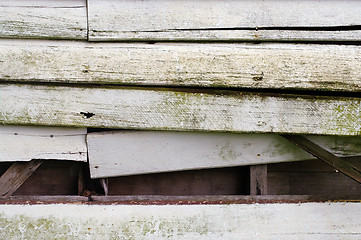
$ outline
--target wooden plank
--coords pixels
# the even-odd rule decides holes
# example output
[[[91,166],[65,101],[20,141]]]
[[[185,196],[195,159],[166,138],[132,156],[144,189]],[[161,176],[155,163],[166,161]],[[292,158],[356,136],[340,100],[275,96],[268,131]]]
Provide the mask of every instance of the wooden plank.
[[[2,47],[0,57],[5,60],[0,62],[0,81],[31,82],[88,83],[105,84],[159,86],[210,87],[223,88],[286,89],[328,91],[361,92],[361,46],[298,44],[193,44],[178,43],[146,44],[114,43],[88,43],[65,41],[46,41],[34,40],[0,40]]]
[[[265,40],[270,41],[341,41],[361,41],[361,29],[356,27],[361,25],[361,3],[357,1],[334,1],[330,0],[312,1],[272,1],[250,0],[234,1],[230,0],[224,1],[204,1],[200,0],[194,1],[190,0],[184,1],[163,1],[153,0],[149,1],[135,0],[112,1],[108,0],[88,0],[89,36],[89,41],[144,40],[166,41],[177,40],[199,40],[240,41],[244,40],[253,41]],[[341,27],[351,27],[358,30],[350,32],[348,28]],[[319,27],[319,31],[315,33],[316,28]]]
[[[200,200],[202,196],[227,195],[244,195],[249,194],[248,178],[249,176],[248,167],[235,167],[231,168],[205,169],[200,170],[186,171],[170,172],[151,174],[134,175],[130,176],[114,177],[108,178],[109,184],[109,195],[149,195],[172,196],[191,196],[198,195]],[[167,200],[171,201],[171,197]]]
[[[56,196],[52,195],[42,196],[21,195],[17,196],[12,196],[5,198],[0,198],[0,204],[24,204],[28,205],[32,204],[37,205],[53,203],[75,203],[80,204],[85,203],[88,205],[93,202],[96,205],[109,205],[110,202],[114,205],[122,204],[133,205],[192,205],[196,204],[201,205],[201,204],[208,205],[215,204],[219,205],[222,204],[226,205],[231,204],[276,203],[290,203],[325,202],[329,203],[331,200],[335,202],[349,202],[358,201],[355,199],[353,200],[348,198],[316,196],[312,195],[257,195],[253,196],[247,195],[219,195],[205,196],[201,195],[183,196],[144,195],[122,196],[121,195],[115,196],[93,196],[93,201],[90,203],[88,198],[83,196],[59,195]]]
[[[328,151],[319,146],[313,142],[302,136],[290,135],[283,135],[283,137],[319,159],[325,162],[339,171],[349,177],[360,183],[361,183],[361,172],[358,168],[336,156]]]
[[[343,202],[328,202],[324,203],[238,204],[190,205],[167,205],[157,206],[129,205],[121,204],[115,205],[63,204],[17,205],[9,204],[0,206],[1,218],[0,227],[7,230],[0,232],[0,239],[7,239],[10,232],[14,239],[60,239],[67,235],[71,238],[108,239],[157,239],[161,240],[170,239],[204,240],[211,239],[257,239],[261,240],[274,239],[282,240],[297,239],[318,239],[322,240],[335,239],[345,239],[356,240],[361,238],[361,222],[359,221],[361,212],[361,203]]]
[[[206,133],[157,132],[149,131],[144,132],[134,131],[119,131],[117,132],[106,132],[92,133],[88,134],[87,140],[89,153],[89,165],[92,178],[96,178],[127,175],[173,171],[208,168],[226,167],[281,162],[306,160],[313,159],[312,155],[308,154],[285,140],[281,136],[270,134],[240,134]],[[338,145],[338,141],[344,140],[344,148],[336,153],[340,156],[355,155],[361,155],[361,151],[359,147],[361,141],[361,137],[347,137],[331,136],[327,137],[321,136],[314,136],[314,141],[331,151]]]
[[[86,0],[59,0],[55,1],[43,0],[20,0],[15,1],[7,0],[2,0],[0,4],[0,38],[31,38],[54,39],[80,39],[87,40],[87,21]]]
[[[66,161],[52,160],[47,160],[42,162],[42,165],[11,195],[15,196],[26,195],[43,195],[41,196],[50,195],[77,195],[78,191],[78,171],[81,166],[79,162]]]
[[[86,128],[58,128],[50,127],[28,126],[6,126],[0,125],[0,162],[7,161],[29,161],[32,159],[46,159],[69,160],[87,162],[87,148],[85,140],[87,131]]]
[[[23,163],[19,162],[13,163],[11,167],[0,177],[0,196],[3,197],[7,197],[13,194],[31,175],[41,164],[44,160],[31,160],[33,161]]]
[[[314,160],[310,161],[306,161],[288,163],[268,164],[268,194],[273,195],[303,195],[324,196],[325,198],[336,195],[340,199],[359,199],[361,195],[361,189],[360,184],[344,175],[331,167],[322,161],[318,160]],[[361,166],[361,158],[359,157],[352,163],[359,163],[356,165]]]
[[[89,88],[57,86],[0,84],[0,124],[44,125],[53,126],[69,126],[158,130],[184,130],[242,132],[261,132],[309,134],[348,135],[361,135],[360,98],[344,97],[334,97],[256,94],[234,91],[192,91],[188,89],[164,90],[145,88],[146,89],[94,87]]]
[[[260,165],[254,165],[250,166],[250,195],[267,195],[267,164],[264,164]]]

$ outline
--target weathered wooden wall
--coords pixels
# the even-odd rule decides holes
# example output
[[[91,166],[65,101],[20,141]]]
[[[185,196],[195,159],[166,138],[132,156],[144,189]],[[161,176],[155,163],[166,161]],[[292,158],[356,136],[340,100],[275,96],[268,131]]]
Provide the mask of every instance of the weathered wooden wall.
[[[116,1],[104,0],[14,1],[4,0],[0,4],[0,125],[0,161],[65,160],[85,162],[89,154],[90,173],[93,178],[109,178],[110,193],[121,194],[118,176],[195,169],[228,167],[314,159],[311,155],[297,148],[275,134],[303,134],[339,157],[359,156],[361,125],[361,60],[361,1],[258,1],[245,0],[233,1],[184,1],[132,0]],[[274,166],[267,170],[270,194],[301,194],[304,187],[287,180],[308,178],[308,174],[301,176],[290,168],[285,176]],[[83,173],[77,172],[58,192],[73,193],[83,188]],[[40,175],[33,175],[17,193],[30,193],[32,182],[40,182],[46,166],[37,170]],[[149,130],[159,131],[88,133],[86,128]],[[237,190],[237,177],[229,178],[229,187],[223,193],[245,192],[244,183],[241,192]],[[182,193],[192,194],[204,187],[210,193],[216,193],[211,189],[217,184],[205,184],[201,181],[197,191],[187,190]],[[158,182],[149,176],[129,176],[139,182],[148,178],[155,186]],[[218,170],[204,170],[219,179],[223,176]],[[346,186],[352,186],[352,193],[358,193],[358,188],[350,182],[340,180]],[[336,185],[335,189],[342,192],[342,186],[335,180],[325,180]],[[194,181],[189,175],[180,185]],[[66,177],[67,163],[60,163]],[[169,174],[177,182],[181,175]],[[198,172],[200,180],[209,175]],[[160,182],[168,182],[167,177],[159,177]],[[77,181],[78,188],[68,186]],[[126,191],[142,193],[134,188]],[[55,191],[34,191],[39,194]],[[233,177],[235,171],[228,169]]]

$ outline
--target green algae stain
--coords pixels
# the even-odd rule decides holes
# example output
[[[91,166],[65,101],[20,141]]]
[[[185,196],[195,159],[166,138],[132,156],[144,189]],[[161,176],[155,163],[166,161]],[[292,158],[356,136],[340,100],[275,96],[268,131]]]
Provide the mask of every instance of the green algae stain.
[[[148,219],[138,219],[134,218],[121,220],[117,219],[101,221],[94,219],[85,218],[84,220],[80,218],[58,218],[50,216],[36,218],[23,215],[8,216],[0,213],[0,239],[6,239],[10,240],[21,239],[60,239],[99,239],[120,240],[153,239],[179,239],[183,236],[190,233],[196,235],[207,235],[210,231],[207,223],[202,221],[198,217],[176,220],[178,219],[168,219],[170,220],[152,218]]]

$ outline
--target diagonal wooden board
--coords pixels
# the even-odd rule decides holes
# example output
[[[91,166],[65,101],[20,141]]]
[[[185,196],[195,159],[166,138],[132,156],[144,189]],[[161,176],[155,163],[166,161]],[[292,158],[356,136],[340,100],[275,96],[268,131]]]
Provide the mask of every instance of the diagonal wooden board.
[[[313,159],[315,158],[276,134],[237,134],[215,133],[165,132],[143,131],[115,131],[111,132],[89,133],[87,139],[89,154],[89,165],[92,178],[98,178],[140,174],[208,168],[213,168],[285,162]],[[350,156],[361,155],[360,144],[361,146],[361,137],[319,136],[307,136],[311,139],[330,151],[340,156]]]
[[[69,160],[87,162],[87,151],[85,139],[87,131],[86,128],[69,128],[53,127],[31,126],[24,126],[0,125],[0,162],[29,161],[32,159],[46,159]]]
[[[1,38],[27,38],[50,39],[68,39],[87,40],[87,19],[86,0],[58,0],[54,1],[42,0],[18,0],[14,1],[8,0],[2,0],[0,3],[0,34]]]
[[[311,134],[344,135],[361,135],[361,99],[352,97],[304,96],[276,94],[249,93],[236,91],[205,91],[197,90],[134,88],[67,86],[53,86],[17,84],[0,84],[0,124],[38,125],[92,127],[126,129],[198,131],[278,133]]]
[[[19,162],[13,163],[10,167],[0,178],[0,197],[8,197],[12,195],[31,175],[41,164],[44,160],[40,160],[36,159],[38,160],[33,160],[29,162]]]
[[[359,183],[361,183],[361,172],[358,168],[336,156],[332,153],[324,149],[313,142],[304,137],[300,136],[292,135],[283,135],[283,137],[319,159],[325,162],[339,171]]]
[[[266,1],[256,0],[226,0],[222,1],[214,0],[205,1],[199,0],[173,1],[152,0],[148,1],[136,0],[123,0],[119,1],[105,0],[88,0],[89,32],[89,41],[170,41],[174,40],[183,41],[309,41],[361,41],[361,29],[356,27],[361,25],[361,3],[357,1],[342,1],[322,0],[316,1],[270,0]],[[345,29],[341,27],[354,27],[349,29]]]
[[[254,44],[202,44],[180,43],[143,44],[121,43],[89,43],[69,41],[12,40],[4,39],[0,40],[1,49],[0,58],[5,61],[0,61],[0,80],[8,82],[22,82],[73,83],[114,85],[194,87],[271,89],[282,89],[322,91],[361,92],[361,46],[339,45],[293,44],[278,44],[274,43]]]

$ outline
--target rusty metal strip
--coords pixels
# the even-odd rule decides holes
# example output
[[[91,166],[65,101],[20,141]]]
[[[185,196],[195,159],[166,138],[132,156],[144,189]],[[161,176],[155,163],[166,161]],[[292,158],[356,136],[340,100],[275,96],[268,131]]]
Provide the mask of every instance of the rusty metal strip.
[[[321,160],[325,162],[345,175],[361,184],[361,171],[356,167],[340,158],[319,146],[313,142],[302,136],[296,135],[281,135],[289,141]]]

